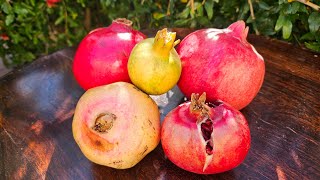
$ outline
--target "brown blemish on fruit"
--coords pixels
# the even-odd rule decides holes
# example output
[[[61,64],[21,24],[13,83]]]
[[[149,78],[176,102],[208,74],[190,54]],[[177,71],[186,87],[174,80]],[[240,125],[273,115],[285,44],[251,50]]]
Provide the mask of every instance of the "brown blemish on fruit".
[[[144,147],[144,151],[140,154],[143,155],[147,152],[148,149],[148,146],[147,145]]]
[[[97,140],[95,142],[96,146],[101,146],[102,145],[101,141]]]
[[[123,162],[123,160],[119,160],[117,161],[113,161],[112,164],[119,164]]]
[[[117,117],[113,114],[108,112],[107,113],[103,113],[99,115],[96,119],[95,124],[92,128],[94,130],[98,132],[102,133],[106,132],[112,128],[113,124]]]
[[[101,152],[105,152],[109,151],[113,149],[115,145],[112,143],[111,143],[105,139],[99,136],[99,132],[98,134],[97,131],[93,130],[85,125],[86,124],[83,124],[82,129],[83,134],[82,138],[84,143],[88,145],[86,146],[93,148],[91,149],[97,150]]]

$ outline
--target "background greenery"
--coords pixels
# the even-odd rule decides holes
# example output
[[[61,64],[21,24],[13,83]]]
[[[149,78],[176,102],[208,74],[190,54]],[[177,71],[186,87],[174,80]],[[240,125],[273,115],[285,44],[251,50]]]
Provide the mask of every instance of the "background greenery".
[[[55,2],[59,0],[51,0],[53,6],[44,0],[40,1],[32,0],[0,0],[1,9],[0,14],[0,55],[4,62],[9,67],[15,67],[30,62],[40,56],[45,55],[61,48],[76,45],[91,30],[97,27],[108,26],[112,20],[118,17],[124,17],[129,19],[134,22],[134,27],[138,29],[168,27],[180,27],[203,28],[210,27],[223,28],[235,21],[241,19],[245,20],[250,27],[251,33],[268,36],[292,42],[316,51],[320,52],[320,12],[300,2],[289,0],[251,0],[254,16],[250,13],[250,5],[247,0],[132,0],[63,0]],[[313,4],[320,4],[320,0],[313,0]]]

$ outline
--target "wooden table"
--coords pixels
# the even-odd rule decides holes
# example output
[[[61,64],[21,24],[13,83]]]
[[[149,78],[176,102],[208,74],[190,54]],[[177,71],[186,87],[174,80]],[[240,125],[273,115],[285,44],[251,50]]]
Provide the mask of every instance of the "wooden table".
[[[160,145],[133,168],[125,170],[118,170],[102,166],[89,162],[83,155],[72,137],[71,124],[74,111],[77,101],[84,92],[74,80],[71,69],[75,48],[66,48],[47,56],[38,59],[31,64],[20,69],[15,70],[0,79],[0,179],[121,179],[240,179],[320,179],[320,55],[280,41],[258,36],[250,35],[249,40],[257,49],[265,59],[266,65],[266,74],[262,89],[251,104],[242,110],[249,123],[252,139],[251,149],[243,164],[232,170],[218,175],[198,175],[182,170],[166,159]],[[183,96],[176,87],[173,95],[168,100],[166,96],[154,97],[159,104],[163,116],[180,102]],[[178,33],[185,36],[185,30]]]

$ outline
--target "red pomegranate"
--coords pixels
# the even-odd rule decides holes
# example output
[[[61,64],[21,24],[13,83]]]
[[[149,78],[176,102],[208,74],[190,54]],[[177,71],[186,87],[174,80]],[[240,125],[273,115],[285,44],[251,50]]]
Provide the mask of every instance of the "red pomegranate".
[[[257,94],[261,87],[263,82],[265,71],[265,66],[263,58],[247,40],[248,29],[243,21],[239,21],[232,24],[227,29],[214,29],[212,28],[199,30],[190,34],[182,40],[177,49],[177,51],[180,56],[182,63],[182,73],[178,85],[181,90],[189,99],[192,93],[198,93],[207,92],[207,101],[212,101],[219,99],[229,104],[237,109],[241,109],[248,105]]]
[[[46,0],[47,6],[50,8],[55,6],[56,4],[57,3],[58,3],[62,0]]]
[[[200,97],[196,94],[192,94],[191,98],[191,102],[187,102],[180,105],[174,109],[166,116],[162,125],[161,134],[161,141],[164,152],[168,159],[181,168],[188,171],[200,174],[213,174],[227,171],[236,167],[244,160],[250,147],[250,131],[245,117],[237,110],[221,101],[217,101],[213,103],[205,103],[206,94],[204,92]]]
[[[73,67],[73,72],[77,81],[82,88],[87,89],[120,81],[126,82],[130,82],[127,67],[128,59],[132,49],[137,43],[146,38],[145,35],[131,27],[132,22],[126,19],[120,18],[113,21],[109,27],[102,28],[98,28],[92,31],[83,39],[79,45],[74,58]]]

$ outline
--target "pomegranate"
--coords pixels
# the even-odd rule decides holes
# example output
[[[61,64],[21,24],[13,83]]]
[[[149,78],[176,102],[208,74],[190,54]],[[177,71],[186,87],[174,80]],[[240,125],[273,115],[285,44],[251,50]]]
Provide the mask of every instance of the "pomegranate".
[[[73,65],[73,72],[76,79],[80,86],[85,89],[120,81],[131,82],[128,74],[127,65],[128,59],[132,49],[137,43],[146,38],[146,36],[140,32],[132,29],[132,22],[126,19],[120,18],[113,21],[109,27],[99,28],[92,31],[80,42],[75,55]]]
[[[50,8],[55,6],[56,4],[57,3],[58,3],[62,0],[46,0],[47,6]]]
[[[101,165],[119,169],[124,169],[132,167],[140,161],[159,144],[160,138],[160,115],[157,104],[146,94],[130,83],[122,82],[118,82],[93,88],[86,91],[79,100],[76,107],[72,124],[73,135],[76,142],[85,156],[91,161]]]
[[[200,174],[213,174],[227,171],[236,167],[244,160],[250,147],[250,131],[245,117],[237,110],[221,101],[216,101],[212,103],[205,103],[206,93],[203,93],[199,98],[199,94],[192,94],[191,98],[191,102],[185,102],[174,109],[165,117],[161,131],[161,141],[164,152],[168,159],[181,168],[188,171]]]
[[[261,87],[263,82],[265,71],[265,66],[263,58],[246,39],[248,33],[248,29],[243,21],[239,21],[232,24],[227,29],[214,29],[212,28],[199,30],[191,33],[182,40],[177,50],[182,62],[182,71],[178,86],[189,99],[192,93],[198,93],[207,92],[207,101],[212,101],[219,99],[229,104],[238,110],[243,108],[251,102],[257,94]]]
[[[128,68],[129,76],[133,84],[145,92],[149,94],[156,95],[164,94],[174,87],[179,79],[181,72],[181,62],[179,56],[174,48],[174,46],[178,44],[180,40],[175,40],[176,36],[176,32],[168,32],[166,28],[165,28],[157,32],[155,38],[149,38],[140,42],[135,46],[130,55],[128,63]]]

